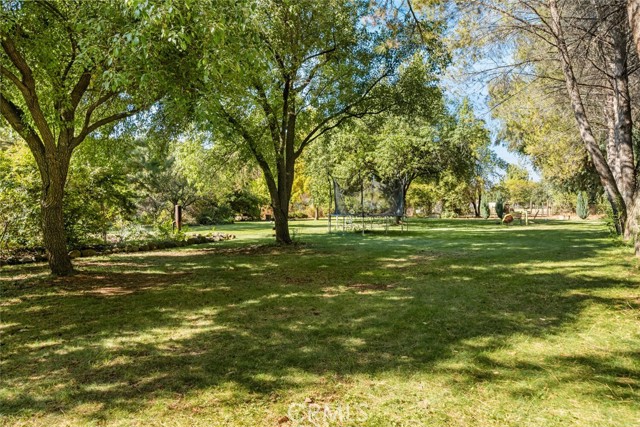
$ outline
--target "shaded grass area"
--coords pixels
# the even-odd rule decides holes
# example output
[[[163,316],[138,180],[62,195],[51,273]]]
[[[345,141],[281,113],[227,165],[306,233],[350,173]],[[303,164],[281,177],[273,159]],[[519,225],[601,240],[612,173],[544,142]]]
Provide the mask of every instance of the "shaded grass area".
[[[271,245],[269,224],[254,223],[223,226],[217,230],[238,234],[239,240],[176,250],[84,259],[77,264],[81,273],[69,279],[50,279],[42,265],[4,269],[0,272],[2,336],[0,422],[7,425],[214,425],[517,426],[639,426],[640,422],[640,270],[637,261],[611,244],[601,223],[548,222],[525,227],[503,227],[487,221],[427,220],[412,223],[409,232],[324,234],[324,224],[312,221],[293,222],[301,243],[288,249]]]

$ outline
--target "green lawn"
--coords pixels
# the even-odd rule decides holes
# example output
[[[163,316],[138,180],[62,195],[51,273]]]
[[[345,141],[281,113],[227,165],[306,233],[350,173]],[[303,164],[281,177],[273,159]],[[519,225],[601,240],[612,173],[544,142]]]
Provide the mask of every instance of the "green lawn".
[[[640,266],[626,249],[612,244],[603,225],[595,222],[554,222],[507,227],[489,221],[433,220],[412,223],[410,232],[326,235],[323,222],[292,222],[300,244],[291,249],[272,246],[268,224],[248,223],[216,228],[239,235],[237,240],[179,249],[78,260],[79,276],[52,281],[43,265],[4,268],[0,271],[2,336],[1,353],[0,423],[4,425],[267,426],[616,426],[640,426]]]

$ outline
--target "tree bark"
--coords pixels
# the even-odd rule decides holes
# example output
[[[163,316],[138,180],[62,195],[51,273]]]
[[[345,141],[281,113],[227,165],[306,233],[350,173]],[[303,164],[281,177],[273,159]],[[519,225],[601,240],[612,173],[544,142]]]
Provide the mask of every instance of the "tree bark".
[[[612,74],[613,95],[615,131],[615,139],[617,151],[617,159],[619,170],[619,178],[617,185],[627,208],[633,207],[636,184],[636,179],[633,148],[632,129],[633,129],[631,99],[629,90],[628,69],[627,59],[628,55],[627,48],[627,37],[626,28],[619,26],[612,29],[611,42],[613,49],[613,53],[609,64]],[[629,229],[625,226],[625,238],[629,238]],[[626,12],[623,8],[619,13],[623,14]],[[620,19],[622,23],[627,19]]]
[[[58,276],[70,275],[74,272],[70,257],[67,252],[66,233],[64,226],[63,204],[64,192],[68,169],[69,160],[68,156],[48,156],[46,170],[41,170],[43,187],[42,191],[41,208],[42,225],[44,245],[46,249],[50,268],[52,273]],[[63,157],[62,159],[55,157]]]
[[[625,226],[634,234],[635,240],[635,248],[636,256],[640,256],[640,199],[640,184],[638,181],[638,175],[640,172],[640,162],[636,163],[634,175],[636,180],[636,184],[633,207],[631,210],[629,217],[629,223]],[[638,54],[640,57],[640,0],[627,0],[627,18],[628,18],[635,47]]]
[[[480,209],[482,201],[482,193],[480,192],[476,195],[478,196],[477,205],[475,199],[475,197],[472,201],[473,208],[474,210],[474,217],[476,218],[480,218]]]
[[[617,183],[620,181],[620,168],[618,156],[618,150],[616,142],[616,124],[614,111],[615,105],[613,95],[609,95],[607,98],[607,104],[604,110],[607,124],[607,144],[606,148],[607,156],[607,161]]]
[[[273,210],[274,216],[275,227],[276,241],[281,244],[291,244],[292,240],[290,236],[288,224],[288,204],[283,207],[277,205],[277,203],[272,203]]]
[[[628,210],[627,223],[625,224],[625,228],[628,232],[632,243],[635,243],[635,252],[636,256],[640,257],[640,190],[636,190],[632,205],[629,206]]]
[[[627,13],[632,34],[635,47],[637,52],[640,56],[640,0],[627,0]]]

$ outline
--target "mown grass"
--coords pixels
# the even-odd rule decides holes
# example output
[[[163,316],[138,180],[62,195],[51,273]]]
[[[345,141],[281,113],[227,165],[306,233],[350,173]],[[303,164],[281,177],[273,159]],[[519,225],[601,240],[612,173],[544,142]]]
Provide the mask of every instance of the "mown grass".
[[[562,222],[506,227],[483,221],[414,221],[409,232],[324,235],[324,222],[294,222],[300,244],[288,249],[271,245],[269,224],[241,224],[217,228],[237,234],[238,240],[175,250],[84,259],[76,263],[81,273],[69,279],[50,279],[42,265],[4,268],[0,273],[2,326],[0,412],[2,425],[271,426],[283,425],[436,426],[640,426],[640,269],[637,261],[610,241],[602,224]]]

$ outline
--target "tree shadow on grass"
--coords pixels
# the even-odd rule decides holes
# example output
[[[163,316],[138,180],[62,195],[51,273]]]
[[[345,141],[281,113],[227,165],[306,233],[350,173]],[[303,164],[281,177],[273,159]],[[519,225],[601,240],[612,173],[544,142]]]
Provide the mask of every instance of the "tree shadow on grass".
[[[307,247],[290,249],[259,245],[252,248],[207,247],[195,250],[112,257],[109,261],[84,260],[82,274],[65,280],[14,281],[3,289],[3,337],[1,370],[4,387],[14,390],[1,402],[4,414],[20,416],[67,411],[87,402],[100,405],[88,418],[105,418],[112,409],[134,412],[144,408],[153,398],[231,385],[253,395],[283,394],[312,385],[313,379],[297,380],[299,372],[319,378],[393,372],[400,376],[430,371],[462,350],[469,351],[473,367],[460,373],[471,382],[491,381],[497,362],[483,359],[485,353],[515,335],[544,338],[574,321],[586,306],[597,304],[615,308],[635,301],[598,297],[591,292],[637,286],[637,282],[594,275],[579,263],[593,262],[598,252],[606,248],[596,235],[573,230],[554,234],[564,249],[548,254],[549,231],[529,230],[520,237],[530,250],[511,253],[494,245],[491,235],[466,237],[480,246],[479,252],[458,250],[469,243],[455,243],[440,235],[408,245],[407,241],[373,237],[364,243],[355,239],[317,238]],[[612,390],[629,398],[637,396],[619,376],[637,384],[638,370],[612,371],[606,361],[586,356],[553,361],[560,371],[568,372],[565,382],[578,382],[575,364],[588,366],[604,378],[596,391],[604,396]],[[514,378],[545,367],[511,365]],[[491,253],[510,260],[499,265],[478,265]],[[467,342],[487,338],[491,344],[470,349]],[[576,267],[556,266],[552,263],[573,263]],[[38,275],[35,267],[28,273]]]

